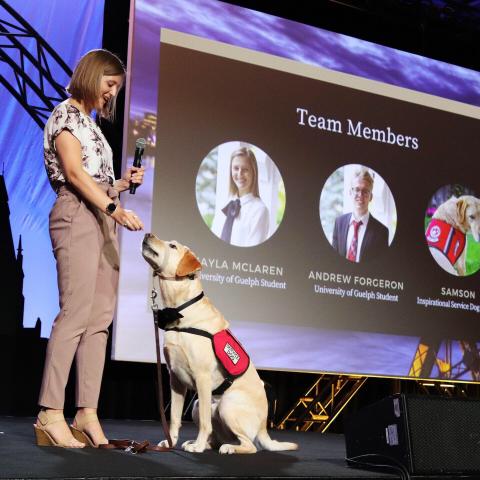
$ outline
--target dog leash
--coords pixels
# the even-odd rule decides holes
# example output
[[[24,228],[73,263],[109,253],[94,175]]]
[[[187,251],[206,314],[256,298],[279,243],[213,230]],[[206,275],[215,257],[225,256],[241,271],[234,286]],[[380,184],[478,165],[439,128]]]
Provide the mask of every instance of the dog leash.
[[[155,273],[152,279],[152,294],[151,292],[153,319],[154,319],[155,339],[156,347],[157,369],[157,380],[158,402],[159,411],[162,424],[162,427],[168,443],[168,447],[151,447],[152,450],[157,451],[168,451],[174,448],[170,433],[168,424],[165,413],[162,376],[160,349],[159,334],[158,315],[157,313],[159,309],[156,301],[157,295],[158,295],[154,285],[155,279]]]
[[[125,452],[133,454],[133,455],[150,451],[163,452],[172,450],[168,447],[161,447],[157,445],[151,445],[147,440],[140,442],[128,439],[110,439],[107,444],[102,444],[98,445],[98,449],[106,449],[110,450],[115,449],[123,450]]]
[[[144,453],[148,451],[162,452],[171,451],[173,448],[173,443],[170,434],[167,420],[165,415],[161,365],[158,328],[155,312],[158,307],[155,301],[157,293],[153,287],[151,298],[152,298],[152,310],[154,311],[155,333],[156,343],[157,365],[157,387],[158,393],[159,411],[163,429],[168,443],[168,447],[155,445],[151,445],[147,440],[140,442],[128,439],[111,439],[105,444],[98,445],[98,448],[103,449],[119,449],[132,454]]]
[[[102,444],[98,445],[98,449],[119,449],[129,453],[135,454],[142,453],[146,451],[151,448],[149,442],[146,440],[142,442],[137,442],[133,440],[125,439],[110,439],[107,444]]]

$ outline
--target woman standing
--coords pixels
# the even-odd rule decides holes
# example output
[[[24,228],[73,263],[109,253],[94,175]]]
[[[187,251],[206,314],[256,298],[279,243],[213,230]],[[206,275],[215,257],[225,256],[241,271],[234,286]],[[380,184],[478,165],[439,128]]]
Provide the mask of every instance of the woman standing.
[[[112,321],[116,300],[119,266],[117,225],[132,231],[141,230],[144,225],[134,212],[122,209],[117,194],[129,188],[130,183],[142,184],[144,169],[132,167],[127,169],[121,179],[115,181],[111,148],[91,115],[93,109],[98,116],[110,119],[114,116],[117,94],[124,84],[125,72],[123,64],[115,55],[105,50],[92,50],[81,58],[74,71],[67,90],[71,96],[54,109],[45,127],[44,136],[44,158],[49,181],[58,196],[49,217],[49,230],[57,265],[60,311],[54,322],[48,345],[39,402],[41,409],[34,427],[38,444],[80,448],[88,444],[92,446],[108,443],[96,414],[105,357],[108,327]],[[76,415],[70,430],[63,415],[65,388],[74,356],[76,360]]]

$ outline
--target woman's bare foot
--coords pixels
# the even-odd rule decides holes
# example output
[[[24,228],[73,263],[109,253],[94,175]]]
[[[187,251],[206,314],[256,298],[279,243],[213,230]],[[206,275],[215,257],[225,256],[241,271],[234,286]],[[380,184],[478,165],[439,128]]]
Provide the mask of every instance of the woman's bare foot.
[[[78,441],[74,438],[63,416],[63,410],[49,409],[42,409],[38,414],[35,426],[39,429],[44,431],[50,436],[52,441],[58,446],[69,448],[82,448],[86,445]]]
[[[97,414],[97,410],[93,408],[79,408],[74,419],[72,426],[86,434],[94,445],[95,446],[102,444],[107,444],[108,440],[105,435],[98,419]]]

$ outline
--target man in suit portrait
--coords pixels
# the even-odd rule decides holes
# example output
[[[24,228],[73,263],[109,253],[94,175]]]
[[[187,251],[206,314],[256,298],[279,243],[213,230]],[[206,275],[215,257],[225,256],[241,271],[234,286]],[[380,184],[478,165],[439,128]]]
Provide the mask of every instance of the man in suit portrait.
[[[373,189],[374,179],[366,168],[362,167],[355,172],[351,180],[350,193],[353,203],[353,211],[340,216],[336,218],[335,223],[332,240],[332,247],[342,256],[353,262],[359,262],[373,257],[380,249],[384,249],[388,244],[388,229],[369,212],[369,204],[374,196],[372,195]]]

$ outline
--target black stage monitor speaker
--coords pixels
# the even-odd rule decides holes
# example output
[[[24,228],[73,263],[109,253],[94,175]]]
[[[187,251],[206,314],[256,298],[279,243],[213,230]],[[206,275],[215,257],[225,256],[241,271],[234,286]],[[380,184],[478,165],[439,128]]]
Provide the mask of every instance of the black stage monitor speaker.
[[[397,466],[411,474],[419,475],[426,474],[465,474],[480,473],[480,401],[471,399],[447,398],[436,396],[422,396],[401,394],[388,397],[359,411],[345,421],[345,434],[347,461],[352,466],[383,464]]]

